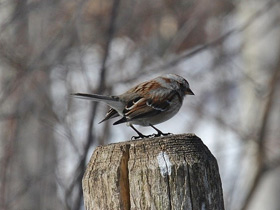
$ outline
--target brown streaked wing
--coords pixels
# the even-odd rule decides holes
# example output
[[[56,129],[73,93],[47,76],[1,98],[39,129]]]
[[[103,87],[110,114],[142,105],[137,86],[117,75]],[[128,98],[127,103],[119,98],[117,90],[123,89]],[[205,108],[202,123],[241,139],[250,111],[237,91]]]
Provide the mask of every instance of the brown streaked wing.
[[[127,121],[154,116],[169,109],[171,101],[179,94],[175,91],[171,91],[168,95],[160,100],[156,100],[152,98],[141,98],[136,101],[133,105],[127,108],[128,107],[125,108],[124,113],[125,117]]]

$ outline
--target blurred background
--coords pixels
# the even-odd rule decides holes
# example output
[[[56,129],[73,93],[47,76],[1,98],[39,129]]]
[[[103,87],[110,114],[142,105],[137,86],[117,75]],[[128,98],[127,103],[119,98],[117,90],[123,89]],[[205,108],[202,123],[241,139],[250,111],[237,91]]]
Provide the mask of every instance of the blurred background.
[[[98,124],[108,110],[107,106],[69,97],[69,93],[80,92],[118,95],[138,83],[166,73],[175,73],[187,78],[195,95],[187,97],[181,110],[175,117],[157,127],[165,132],[180,133],[196,133],[210,149],[218,161],[223,186],[225,206],[227,210],[275,210],[280,209],[280,52],[280,2],[276,0],[247,0],[243,1],[221,0],[181,0],[177,1],[167,0],[24,0],[0,0],[0,210],[38,209],[83,210],[83,203],[81,181],[87,163],[95,147],[99,145],[128,140],[135,134],[133,130],[123,125],[112,126],[112,121]],[[152,134],[153,129],[136,127],[145,134]]]

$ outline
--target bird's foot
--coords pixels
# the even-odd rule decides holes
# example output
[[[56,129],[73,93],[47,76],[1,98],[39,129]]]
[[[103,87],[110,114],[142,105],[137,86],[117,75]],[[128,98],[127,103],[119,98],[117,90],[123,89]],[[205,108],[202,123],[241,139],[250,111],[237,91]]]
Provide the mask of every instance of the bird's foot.
[[[159,133],[151,135],[154,137],[166,136],[171,135],[173,134],[171,133],[164,133],[155,127],[151,124],[149,125]]]
[[[150,138],[154,136],[152,135],[144,135],[142,134],[138,136],[133,136],[132,135],[131,140],[143,139],[144,138]]]
[[[136,140],[144,137],[138,136],[133,136],[132,135],[131,140]]]
[[[153,135],[144,135],[140,132],[132,125],[129,126],[139,135],[137,136],[132,136],[131,140],[133,140],[147,138],[153,137]]]
[[[161,135],[166,136],[173,135],[173,133],[164,133]]]
[[[173,135],[172,133],[166,133],[158,132],[157,134],[153,134],[153,138],[154,137],[166,136]]]

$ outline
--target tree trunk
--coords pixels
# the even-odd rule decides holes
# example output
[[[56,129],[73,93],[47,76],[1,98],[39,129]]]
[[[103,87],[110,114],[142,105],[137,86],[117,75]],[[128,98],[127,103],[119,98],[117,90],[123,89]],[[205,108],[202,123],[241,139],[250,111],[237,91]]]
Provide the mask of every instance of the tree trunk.
[[[131,209],[160,209],[164,210],[169,209],[182,209],[186,210],[195,209],[209,209],[224,210],[222,188],[216,159],[198,137],[192,134],[184,134],[182,135],[172,135],[164,137],[130,141],[104,146],[100,146],[95,150],[87,167],[83,180],[83,187],[85,206],[87,210],[108,209],[122,209],[126,210]]]

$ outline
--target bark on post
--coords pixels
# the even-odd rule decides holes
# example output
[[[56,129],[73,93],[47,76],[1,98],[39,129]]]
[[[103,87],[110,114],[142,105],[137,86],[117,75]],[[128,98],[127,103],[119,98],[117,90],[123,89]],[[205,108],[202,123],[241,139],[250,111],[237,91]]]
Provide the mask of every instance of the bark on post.
[[[198,137],[192,134],[184,134],[182,135],[176,135],[117,143],[99,147],[94,151],[83,178],[83,189],[85,206],[87,210],[123,209],[124,210],[136,209],[177,210],[181,209],[186,210],[206,209],[224,210],[222,188],[216,159]]]

